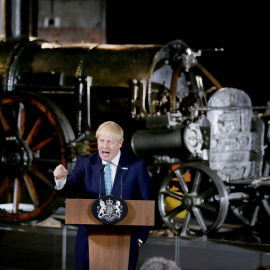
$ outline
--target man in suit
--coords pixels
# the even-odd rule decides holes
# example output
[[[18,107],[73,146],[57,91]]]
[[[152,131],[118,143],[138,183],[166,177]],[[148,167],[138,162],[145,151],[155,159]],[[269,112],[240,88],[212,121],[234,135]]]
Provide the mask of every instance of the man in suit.
[[[75,198],[79,196],[82,198],[95,199],[100,196],[106,195],[103,168],[110,165],[112,185],[111,194],[119,197],[122,195],[122,200],[153,200],[151,180],[145,164],[144,160],[138,158],[133,155],[126,153],[120,150],[124,139],[124,134],[122,128],[114,122],[108,121],[100,125],[96,132],[96,136],[98,145],[98,152],[88,155],[82,155],[78,157],[74,168],[69,175],[63,165],[58,165],[54,171],[55,183],[55,189],[59,195],[68,198]],[[75,254],[76,260],[75,270],[89,270],[88,233],[88,228],[84,225],[79,225],[76,240]],[[149,235],[150,228],[146,226],[132,227],[131,237],[129,263],[128,270],[135,270],[139,253],[139,247],[141,243],[145,243]],[[107,163],[111,160],[111,164]],[[121,187],[121,180],[122,182],[122,190]]]

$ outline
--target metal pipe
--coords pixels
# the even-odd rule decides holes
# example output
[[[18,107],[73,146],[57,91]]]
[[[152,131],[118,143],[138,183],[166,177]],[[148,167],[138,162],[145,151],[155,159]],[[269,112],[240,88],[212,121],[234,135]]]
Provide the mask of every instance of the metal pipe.
[[[29,0],[11,0],[9,1],[5,0],[3,4],[4,10],[3,14],[4,13],[5,13],[3,17],[5,18],[4,27],[4,36],[7,38],[11,37],[16,38],[27,36],[29,36]]]

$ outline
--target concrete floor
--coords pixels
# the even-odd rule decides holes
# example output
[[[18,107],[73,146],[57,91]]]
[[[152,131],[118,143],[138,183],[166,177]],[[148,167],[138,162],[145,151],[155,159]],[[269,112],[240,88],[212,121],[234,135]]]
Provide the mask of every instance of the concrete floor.
[[[244,236],[240,237],[240,232],[234,232],[234,235],[238,235],[238,239],[230,239],[228,232],[226,236],[228,240],[224,239],[224,235],[215,239],[201,240],[182,240],[171,234],[165,229],[160,231],[153,231],[146,244],[141,247],[137,268],[139,270],[141,266],[148,258],[157,257],[161,257],[175,261],[182,270],[250,270],[259,265],[270,265],[270,248],[269,244],[261,244],[245,241]],[[16,225],[0,224],[0,270],[73,270],[74,260],[73,254],[77,227],[68,225],[57,226],[53,227],[32,225]]]

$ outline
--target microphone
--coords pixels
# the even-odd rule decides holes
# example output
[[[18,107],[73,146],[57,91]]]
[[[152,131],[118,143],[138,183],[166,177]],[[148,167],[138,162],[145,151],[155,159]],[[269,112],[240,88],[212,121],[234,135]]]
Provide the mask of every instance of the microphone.
[[[118,168],[121,174],[121,193],[120,197],[122,200],[122,172],[123,170],[121,164],[118,164]]]
[[[122,173],[122,169],[123,171],[121,164],[118,164],[118,168],[121,173]]]
[[[106,165],[107,164],[102,164],[101,172],[103,172]]]
[[[102,174],[106,165],[107,164],[102,164],[102,166],[100,170],[100,176],[99,191],[99,199],[101,196],[101,184]]]

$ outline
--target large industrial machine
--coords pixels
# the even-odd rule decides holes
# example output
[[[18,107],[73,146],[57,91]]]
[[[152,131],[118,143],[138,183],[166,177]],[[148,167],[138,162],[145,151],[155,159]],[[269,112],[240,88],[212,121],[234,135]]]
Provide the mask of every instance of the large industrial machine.
[[[90,154],[97,151],[95,131],[100,123],[109,120],[117,121],[125,131],[124,150],[132,152],[146,160],[153,183],[156,198],[157,218],[175,234],[188,238],[209,235],[219,229],[230,212],[240,221],[248,226],[256,226],[270,217],[269,184],[269,119],[267,103],[260,107],[253,107],[249,95],[240,89],[222,87],[216,79],[199,63],[200,51],[193,51],[182,40],[174,40],[165,45],[133,45],[85,44],[63,45],[31,37],[1,39],[0,45],[0,221],[19,224],[39,221],[48,217],[64,204],[64,200],[58,197],[52,188],[54,168],[61,163],[71,171],[79,154]]]

